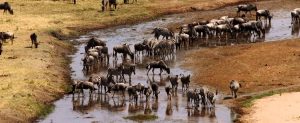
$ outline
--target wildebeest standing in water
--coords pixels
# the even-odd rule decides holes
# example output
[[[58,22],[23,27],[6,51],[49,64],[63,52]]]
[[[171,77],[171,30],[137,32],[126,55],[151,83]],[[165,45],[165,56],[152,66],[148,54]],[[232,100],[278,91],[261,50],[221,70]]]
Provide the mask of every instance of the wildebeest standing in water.
[[[34,46],[35,44],[35,48],[39,48],[38,47],[37,35],[34,33],[33,32],[30,36],[31,41],[32,43],[31,48],[33,44]]]
[[[257,8],[255,4],[241,4],[243,5],[238,5],[237,7],[238,11],[237,9],[237,15],[240,15],[240,12],[243,11],[247,14],[248,11],[251,15],[251,11],[257,11]]]
[[[6,10],[7,11],[12,15],[13,15],[13,10],[9,4],[8,2],[3,2],[5,3],[0,4],[0,10],[2,10],[3,8],[5,14]]]
[[[117,7],[117,0],[109,0],[109,4],[110,10],[112,10],[111,7],[112,4],[114,8],[115,11]]]
[[[163,38],[169,39],[169,37],[172,38],[174,37],[174,32],[171,31],[167,28],[156,27],[155,29],[154,27],[152,34],[154,34],[154,36],[156,39],[160,39],[159,38],[162,34]]]

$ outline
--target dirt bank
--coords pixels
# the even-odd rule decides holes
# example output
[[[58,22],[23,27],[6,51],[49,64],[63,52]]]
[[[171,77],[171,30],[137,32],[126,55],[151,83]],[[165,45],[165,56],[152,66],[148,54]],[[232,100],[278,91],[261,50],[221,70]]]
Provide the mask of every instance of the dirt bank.
[[[280,87],[294,85],[299,84],[300,78],[300,73],[299,71],[300,67],[299,63],[300,59],[300,43],[298,38],[294,40],[290,40],[274,42],[241,45],[220,47],[214,48],[208,48],[196,50],[186,54],[187,56],[185,66],[195,72],[192,78],[196,83],[208,85],[219,89],[225,92],[229,92],[229,88],[228,85],[230,80],[234,79],[240,81],[243,87],[239,93],[242,94],[246,94],[250,92],[256,92],[268,89],[272,89]]]
[[[5,14],[1,16],[0,21],[1,31],[10,31],[14,32],[16,36],[15,43],[12,45],[7,42],[4,46],[4,51],[0,58],[0,78],[1,82],[0,87],[0,122],[30,122],[38,116],[47,114],[52,109],[50,105],[52,101],[59,98],[66,90],[69,79],[69,69],[67,57],[73,46],[57,39],[51,36],[59,37],[61,39],[84,33],[91,30],[121,24],[128,24],[148,19],[154,18],[160,15],[195,10],[200,10],[213,9],[227,5],[246,1],[244,0],[228,0],[224,3],[223,0],[187,0],[183,1],[173,0],[164,1],[162,4],[160,0],[151,0],[141,1],[137,4],[123,5],[121,4],[117,11],[100,13],[99,11],[99,0],[79,1],[77,5],[70,4],[69,1],[58,1],[44,0],[40,1],[32,0],[8,0],[14,10],[14,15]],[[42,43],[38,49],[30,49],[29,35],[34,32],[38,33],[38,40]]]
[[[300,92],[295,92],[291,93],[288,93],[278,94],[268,97],[261,99],[255,101],[251,111],[249,115],[243,116],[241,121],[247,123],[284,123],[295,123],[300,122],[299,115],[299,105],[300,100],[298,97],[300,96]]]

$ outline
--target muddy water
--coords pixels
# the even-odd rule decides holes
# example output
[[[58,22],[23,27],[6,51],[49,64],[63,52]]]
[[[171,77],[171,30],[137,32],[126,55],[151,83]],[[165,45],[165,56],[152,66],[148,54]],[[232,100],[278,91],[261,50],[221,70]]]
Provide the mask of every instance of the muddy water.
[[[132,84],[143,83],[141,84],[148,85],[151,81],[159,82],[161,93],[157,102],[151,99],[150,103],[145,103],[145,98],[139,101],[137,105],[129,102],[128,97],[124,100],[118,96],[112,99],[110,95],[95,94],[91,96],[87,96],[89,92],[85,92],[86,97],[78,96],[66,95],[55,103],[55,109],[53,113],[38,122],[48,123],[51,122],[57,123],[66,122],[70,122],[74,123],[78,122],[82,123],[89,122],[105,122],[134,122],[123,118],[125,117],[138,114],[153,114],[159,117],[155,120],[146,122],[196,122],[213,123],[217,122],[222,123],[231,123],[236,115],[228,108],[221,104],[221,99],[213,111],[204,109],[195,110],[187,108],[186,98],[180,88],[177,95],[173,95],[172,101],[167,101],[167,96],[164,90],[164,86],[169,85],[165,72],[162,76],[149,74],[147,77],[145,66],[152,59],[140,56],[136,60],[137,68],[136,73],[138,74],[132,76]],[[80,42],[83,42],[93,36],[106,41],[109,48],[109,52],[112,53],[112,47],[116,45],[124,43],[133,44],[140,42],[144,39],[152,37],[151,30],[155,27],[165,27],[173,23],[181,23],[187,18],[192,17],[196,17],[200,15],[217,15],[221,12],[228,11],[229,14],[234,12],[233,7],[227,7],[222,9],[213,11],[199,12],[171,15],[156,20],[135,25],[121,26],[95,31],[83,36],[76,40]],[[285,39],[298,37],[298,33],[292,33],[290,25],[289,9],[277,9],[272,12],[274,12],[274,18],[271,26],[264,39],[255,39],[262,41],[275,41],[281,39]],[[91,74],[87,74],[82,71],[82,64],[81,59],[83,56],[84,50],[83,45],[77,46],[78,51],[71,57],[73,57],[71,65],[73,79],[87,79]],[[174,57],[165,59],[170,67],[171,69],[171,75],[177,75],[182,73],[186,75],[192,73],[180,67],[180,63],[183,61],[183,57],[186,51],[178,51]],[[108,66],[102,65],[93,74],[102,75],[106,75],[106,70]],[[191,87],[194,88],[198,86],[192,83]],[[114,60],[110,60],[110,66],[112,66]],[[121,63],[121,55],[119,57],[118,63]],[[223,95],[218,95],[220,100]]]

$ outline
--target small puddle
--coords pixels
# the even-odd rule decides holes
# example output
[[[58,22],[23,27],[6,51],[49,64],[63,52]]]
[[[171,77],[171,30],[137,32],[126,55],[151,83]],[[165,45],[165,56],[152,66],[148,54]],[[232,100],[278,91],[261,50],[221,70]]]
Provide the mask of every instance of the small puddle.
[[[227,107],[221,104],[221,99],[214,110],[197,110],[187,109],[187,100],[180,87],[177,95],[174,95],[171,101],[167,101],[167,96],[164,90],[165,85],[170,84],[167,80],[167,75],[163,74],[162,76],[149,74],[147,77],[145,66],[152,59],[145,57],[139,57],[136,63],[137,65],[136,75],[132,75],[132,84],[142,83],[142,84],[147,85],[149,81],[155,81],[160,83],[160,91],[161,93],[158,101],[151,100],[148,104],[143,98],[137,105],[130,104],[127,97],[124,101],[117,97],[111,99],[111,95],[107,96],[100,94],[95,94],[91,96],[79,97],[75,93],[75,96],[70,95],[66,95],[61,99],[55,102],[55,110],[44,119],[39,120],[38,122],[47,123],[62,123],[66,122],[73,123],[78,122],[82,123],[113,122],[133,122],[129,120],[123,118],[125,117],[138,114],[155,114],[159,118],[155,120],[146,122],[193,122],[214,123],[218,122],[225,123],[232,123],[234,118],[236,117],[234,112]],[[81,37],[76,41],[85,41],[93,36],[101,39],[107,41],[107,45],[111,54],[112,52],[112,47],[122,43],[134,44],[154,36],[150,33],[154,27],[165,27],[172,23],[179,23],[184,21],[184,18],[199,14],[203,14],[204,12],[190,12],[192,13],[177,14],[165,16],[162,18],[152,21],[134,25],[121,26],[95,31]],[[274,10],[274,15],[271,28],[268,30],[264,40],[267,41],[273,41],[282,39],[286,39],[298,37],[299,30],[297,34],[291,32],[290,15],[288,10]],[[87,79],[89,76],[82,71],[82,65],[81,58],[83,58],[84,52],[83,45],[77,46],[78,51],[72,56],[71,71],[72,79],[78,80]],[[186,51],[178,51],[175,57],[166,60],[171,69],[171,75],[178,75],[182,73],[186,75],[190,74],[193,76],[191,72],[180,67],[180,63],[183,61],[183,57]],[[234,12],[233,7],[227,7],[219,10],[205,11],[206,14],[214,14],[225,11]],[[107,66],[101,66],[95,74],[106,75]],[[192,83],[191,87],[194,88],[198,86]],[[110,66],[113,60],[110,60]],[[86,95],[89,95],[86,90]]]

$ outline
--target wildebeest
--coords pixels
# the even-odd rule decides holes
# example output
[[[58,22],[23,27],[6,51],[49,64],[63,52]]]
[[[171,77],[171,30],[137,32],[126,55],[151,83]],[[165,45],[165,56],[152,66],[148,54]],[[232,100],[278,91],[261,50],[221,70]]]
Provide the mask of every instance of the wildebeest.
[[[9,40],[10,38],[11,42],[12,45],[15,37],[13,32],[0,32],[0,40],[5,42],[8,38]]]
[[[132,61],[133,59],[134,61],[134,53],[132,53],[132,51],[130,49],[129,45],[125,43],[125,44],[115,46],[114,48],[113,46],[113,55],[116,59],[117,58],[117,54],[120,53],[122,53],[124,58],[125,59],[127,55],[129,55]]]
[[[153,33],[155,38],[158,39],[159,39],[159,38],[162,34],[163,38],[169,39],[170,36],[170,38],[174,37],[174,32],[170,31],[168,28],[164,28],[158,27],[156,28],[154,28],[152,33]]]
[[[136,90],[138,93],[139,91],[139,93],[141,97],[144,91],[145,87],[143,84],[139,83],[133,86]]]
[[[104,93],[106,93],[109,85],[111,84],[109,83],[113,83],[114,85],[115,82],[113,78],[113,76],[108,76],[104,77],[106,76],[101,76],[100,87],[101,90],[100,90],[102,93],[102,86],[104,89]]]
[[[39,45],[37,40],[37,36],[36,33],[32,33],[30,36],[31,42],[32,43],[31,46],[32,48],[32,45],[35,45],[35,48],[38,48],[38,44]]]
[[[117,83],[115,84],[111,83],[108,87],[108,91],[106,92],[111,93],[109,92],[113,91],[113,96],[111,97],[114,97],[114,94],[117,92],[121,92],[123,96],[124,97],[125,97],[125,93],[127,86],[125,83]]]
[[[121,77],[122,75],[123,65],[119,65],[121,66],[116,66],[115,68],[109,67],[107,71],[107,77],[110,76],[116,76],[116,80],[118,80],[118,77],[120,77],[119,80],[123,79]]]
[[[151,85],[151,86],[153,93],[154,97],[155,95],[156,101],[158,98],[158,94],[161,92],[157,89],[159,89],[159,87],[157,83],[153,82]]]
[[[107,0],[102,0],[101,4],[102,2],[102,8],[101,6],[102,11],[105,11],[107,9],[109,1]]]
[[[171,76],[170,75],[169,80],[172,86],[172,89],[176,92],[177,92],[178,84],[179,76],[177,75],[175,76]]]
[[[108,65],[109,63],[109,58],[108,47],[106,46],[95,46],[94,48],[96,49],[99,55],[99,57],[101,61],[102,64],[103,62],[104,58],[105,59]]]
[[[128,94],[129,98],[129,100],[135,99],[134,100],[137,105],[138,97],[138,96],[136,88],[132,86],[129,86],[127,89]]]
[[[256,21],[261,20],[261,17],[264,17],[267,22],[268,19],[269,23],[270,24],[271,24],[271,20],[273,16],[271,14],[269,11],[270,10],[257,10],[256,13]]]
[[[247,14],[247,12],[250,12],[251,15],[251,11],[257,11],[257,8],[255,4],[241,4],[243,5],[238,5],[237,7],[238,11],[237,9],[237,14],[240,15],[240,12],[243,11]]]
[[[73,91],[72,89],[73,95],[75,93],[76,89],[80,89],[83,94],[83,92],[84,89],[89,89],[91,95],[91,92],[92,94],[94,90],[98,90],[93,86],[95,85],[91,82],[85,81],[79,81],[75,80],[74,82],[73,80],[73,86],[72,84],[73,88]]]
[[[171,86],[167,86],[166,85],[165,90],[167,94],[169,100],[170,98],[170,101],[172,96],[171,95],[172,91],[172,87]]]
[[[141,43],[138,43],[134,45],[135,54],[138,54],[136,53],[140,54],[141,51],[143,55],[143,51],[147,49],[147,46],[145,44]]]
[[[149,87],[144,87],[144,94],[146,97],[146,102],[150,101],[149,100],[150,95],[151,97],[152,91],[150,87]]]
[[[194,105],[198,106],[199,104],[200,98],[199,94],[199,90],[195,89],[193,90],[188,90],[187,93],[187,101],[189,106],[189,103],[194,103]]]
[[[292,11],[291,12],[291,17],[292,19],[291,18],[292,22],[290,23],[294,24],[295,22],[299,23],[300,21],[300,8],[297,8]]]
[[[197,32],[199,37],[203,37],[204,39],[208,34],[209,36],[210,32],[209,28],[205,25],[197,25],[194,27],[196,31]]]
[[[94,38],[89,39],[89,42],[88,40],[86,47],[85,45],[85,50],[86,54],[87,52],[90,48],[94,48],[96,46],[106,46],[106,43],[104,41],[100,40],[97,39],[93,37]]]
[[[112,4],[115,11],[117,8],[117,0],[109,0],[109,4],[110,10],[112,10],[111,8]]]
[[[96,59],[92,56],[91,55],[87,55],[83,57],[85,58],[82,59],[83,63],[83,70],[86,70],[88,73],[89,71],[93,66],[93,64],[94,64]]]
[[[262,26],[262,22],[260,21],[250,21],[242,24],[240,24],[240,28],[242,32],[251,32],[249,33],[255,32],[258,36],[259,37],[260,37],[262,32],[264,32]]]
[[[161,69],[160,70],[160,74],[159,72],[160,76],[164,69],[169,75],[170,73],[170,69],[163,60],[159,60],[161,61],[153,61],[146,66],[146,69],[148,69],[147,76],[149,72],[152,68],[153,75],[154,74],[154,70],[157,68]]]
[[[207,95],[207,100],[210,104],[211,106],[215,107],[216,98],[217,92],[216,90],[216,93],[209,91],[208,90],[206,97]]]
[[[230,85],[229,86],[233,97],[234,96],[236,99],[237,97],[237,91],[240,90],[238,89],[242,87],[240,83],[238,81],[234,80],[233,79],[230,83]]]
[[[4,14],[7,10],[12,16],[14,14],[13,10],[9,4],[8,2],[3,2],[5,3],[1,3],[0,6],[0,10],[4,9],[2,10],[4,10]]]
[[[122,66],[122,79],[126,82],[124,75],[127,74],[129,77],[129,82],[131,82],[131,76],[133,72],[134,76],[136,74],[135,71],[135,64],[122,64],[123,68]]]
[[[184,76],[182,73],[180,79],[182,83],[182,91],[185,87],[186,89],[186,91],[189,87],[190,79],[190,75]]]
[[[180,33],[179,35],[178,33],[177,40],[178,46],[176,46],[176,49],[180,49],[182,47],[188,47],[190,40],[190,36],[189,35],[184,33]]]

